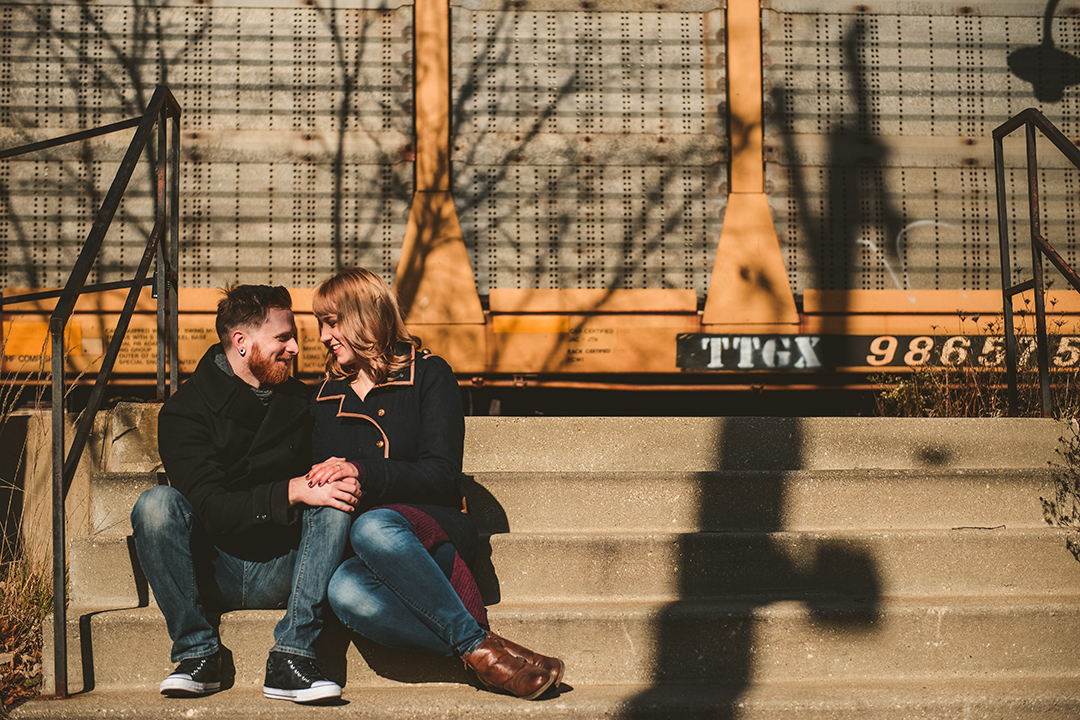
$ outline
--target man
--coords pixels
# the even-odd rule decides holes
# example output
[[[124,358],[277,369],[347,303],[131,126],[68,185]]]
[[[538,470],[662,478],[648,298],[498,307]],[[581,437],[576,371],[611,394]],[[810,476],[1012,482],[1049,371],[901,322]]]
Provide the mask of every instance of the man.
[[[314,487],[304,477],[311,467],[308,389],[289,374],[298,346],[289,293],[284,287],[240,285],[226,289],[218,307],[216,327],[220,342],[206,352],[194,373],[163,406],[159,414],[159,452],[170,483],[142,493],[133,510],[132,521],[138,557],[167,624],[176,669],[161,684],[162,695],[199,696],[220,690],[220,646],[213,618],[230,609],[288,607],[274,631],[274,644],[266,664],[265,697],[313,703],[340,697],[341,687],[325,677],[314,662],[313,643],[322,626],[328,581],[344,555],[351,514],[361,492],[357,482],[336,482]]]

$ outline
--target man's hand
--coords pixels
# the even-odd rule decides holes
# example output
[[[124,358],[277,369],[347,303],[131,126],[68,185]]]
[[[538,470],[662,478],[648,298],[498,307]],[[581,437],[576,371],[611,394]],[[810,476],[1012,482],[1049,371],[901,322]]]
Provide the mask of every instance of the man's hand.
[[[304,504],[314,507],[319,506],[330,506],[346,512],[351,512],[358,502],[361,495],[360,485],[355,477],[344,477],[335,481],[328,481],[321,484],[312,483],[305,475],[291,479],[289,485],[289,505]]]

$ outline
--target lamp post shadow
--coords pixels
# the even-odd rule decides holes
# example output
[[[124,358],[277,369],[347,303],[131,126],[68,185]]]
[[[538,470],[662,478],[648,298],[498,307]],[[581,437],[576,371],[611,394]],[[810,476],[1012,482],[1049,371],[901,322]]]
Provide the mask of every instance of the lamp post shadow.
[[[722,424],[715,441],[719,450],[716,472],[701,472],[697,530],[680,539],[677,599],[662,609],[656,621],[657,646],[651,686],[631,700],[625,718],[655,717],[658,706],[673,704],[685,710],[684,698],[707,692],[709,718],[734,718],[751,683],[774,680],[813,680],[813,667],[804,673],[793,659],[799,655],[792,646],[819,634],[863,636],[872,631],[878,615],[880,584],[875,559],[857,540],[814,533],[785,533],[786,501],[792,472],[802,469],[803,431],[801,419],[734,418]]]

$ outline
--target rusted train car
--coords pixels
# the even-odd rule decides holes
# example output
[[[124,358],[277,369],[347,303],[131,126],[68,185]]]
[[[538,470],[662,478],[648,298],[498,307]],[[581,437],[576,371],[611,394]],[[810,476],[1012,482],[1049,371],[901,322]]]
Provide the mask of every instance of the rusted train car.
[[[464,383],[669,387],[820,386],[927,364],[1002,361],[1000,259],[991,131],[1026,106],[1038,108],[1070,138],[1080,138],[1080,3],[1015,0],[841,3],[834,0],[430,0],[179,0],[161,3],[37,0],[0,5],[0,144],[13,146],[139,115],[156,84],[167,84],[182,106],[179,284],[182,369],[189,370],[213,337],[214,288],[233,282],[268,282],[293,288],[303,343],[300,372],[318,374],[324,356],[309,309],[310,289],[340,266],[359,263],[394,281],[415,332],[452,363]],[[113,138],[0,162],[0,279],[5,295],[63,284],[125,145]],[[1076,262],[1079,175],[1059,154],[1039,155],[1044,233],[1069,263]],[[151,177],[124,201],[92,279],[104,282],[134,266],[152,220]],[[2,318],[5,373],[25,372],[44,350],[47,304],[6,305]],[[70,327],[71,367],[91,372],[110,336],[119,301],[109,294],[84,298]],[[1023,137],[1006,144],[1005,170],[1013,268],[1030,275]],[[1060,286],[1050,292],[1055,367],[1080,365],[1080,341],[1073,337],[1080,301]],[[155,368],[154,320],[137,316],[117,369],[135,383]]]

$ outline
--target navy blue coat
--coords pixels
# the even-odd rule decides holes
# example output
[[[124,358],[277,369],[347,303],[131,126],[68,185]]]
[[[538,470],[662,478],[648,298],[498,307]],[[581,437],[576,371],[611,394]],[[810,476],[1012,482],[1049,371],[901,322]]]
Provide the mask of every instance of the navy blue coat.
[[[334,455],[359,464],[362,469],[360,513],[377,505],[404,504],[415,506],[433,517],[442,527],[466,562],[473,560],[478,534],[473,520],[462,512],[461,475],[465,426],[460,390],[451,367],[438,356],[414,352],[411,364],[399,374],[372,389],[364,401],[349,387],[349,380],[326,380],[312,397],[311,406],[315,424],[311,440],[316,464]]]

